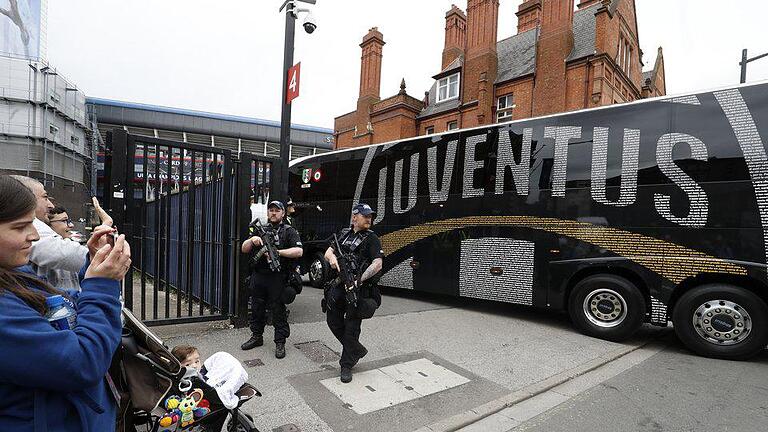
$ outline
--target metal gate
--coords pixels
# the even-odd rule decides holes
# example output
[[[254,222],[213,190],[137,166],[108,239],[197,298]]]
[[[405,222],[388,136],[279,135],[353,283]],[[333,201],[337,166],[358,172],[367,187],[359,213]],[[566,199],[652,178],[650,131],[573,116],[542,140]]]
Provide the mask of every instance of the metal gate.
[[[250,220],[250,195],[267,193],[275,175],[273,159],[242,154],[245,163],[238,163],[229,150],[128,134],[123,131],[115,131],[110,138],[111,153],[106,162],[109,188],[105,189],[107,202],[120,232],[124,233],[132,248],[133,271],[126,275],[123,293],[125,306],[149,325],[154,325],[231,319],[241,323],[245,320],[237,314],[247,313],[247,297],[238,287],[243,288],[240,266],[239,244]],[[262,163],[262,176],[251,170]]]

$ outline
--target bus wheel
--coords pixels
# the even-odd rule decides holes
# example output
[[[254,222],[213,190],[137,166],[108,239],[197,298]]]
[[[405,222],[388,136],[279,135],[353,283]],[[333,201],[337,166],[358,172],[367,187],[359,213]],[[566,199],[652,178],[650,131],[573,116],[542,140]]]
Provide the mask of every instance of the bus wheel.
[[[717,358],[737,360],[744,360],[761,352],[768,344],[768,307],[762,299],[750,291],[735,286],[724,284],[706,284],[691,290],[682,295],[674,307],[673,318],[674,329],[679,339],[690,349],[700,355]]]
[[[628,280],[619,276],[607,274],[590,276],[578,282],[571,293],[569,300],[569,313],[576,328],[584,334],[603,339],[614,341],[621,341],[632,335],[642,324],[645,315],[646,305],[645,298],[636,286]]]
[[[321,253],[316,253],[313,258],[312,262],[310,263],[309,272],[310,284],[314,287],[318,288],[322,288],[328,274],[330,270],[330,266]]]

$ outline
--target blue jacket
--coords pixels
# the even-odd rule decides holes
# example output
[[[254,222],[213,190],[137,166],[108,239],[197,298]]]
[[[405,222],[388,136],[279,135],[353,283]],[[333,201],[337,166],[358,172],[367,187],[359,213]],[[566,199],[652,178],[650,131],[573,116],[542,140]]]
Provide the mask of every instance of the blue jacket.
[[[0,295],[0,431],[65,431],[90,431],[101,432],[115,430],[116,404],[106,383],[105,376],[121,338],[121,306],[119,302],[119,282],[110,279],[93,278],[82,280],[82,292],[76,297],[77,325],[73,330],[58,331],[39,313],[6,289]],[[19,270],[29,273],[29,269],[23,268]]]

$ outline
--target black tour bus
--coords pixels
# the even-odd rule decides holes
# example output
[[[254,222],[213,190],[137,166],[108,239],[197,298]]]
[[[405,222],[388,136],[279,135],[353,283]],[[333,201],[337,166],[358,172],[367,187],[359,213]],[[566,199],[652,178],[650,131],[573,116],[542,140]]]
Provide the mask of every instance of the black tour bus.
[[[299,210],[295,224],[304,238],[306,267],[314,284],[319,285],[329,267],[322,257],[330,235],[348,221],[353,204],[366,201],[378,211],[373,230],[381,237],[386,256],[380,286],[513,303],[568,312],[576,328],[589,335],[615,341],[627,338],[645,322],[665,326],[671,321],[680,340],[699,355],[742,360],[758,353],[768,344],[768,285],[766,266],[768,247],[768,82],[674,97],[666,97],[443,133],[297,159],[291,164],[290,190]]]

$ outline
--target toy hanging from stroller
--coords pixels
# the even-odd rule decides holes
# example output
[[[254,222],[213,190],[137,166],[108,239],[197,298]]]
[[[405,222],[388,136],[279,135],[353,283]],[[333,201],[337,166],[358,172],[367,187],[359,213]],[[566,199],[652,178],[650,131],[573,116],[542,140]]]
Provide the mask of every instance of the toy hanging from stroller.
[[[240,398],[237,406],[228,410],[218,398],[214,389],[198,377],[194,369],[188,370],[181,365],[159,338],[129,311],[123,308],[124,325],[122,343],[114,358],[110,374],[120,397],[120,403],[116,431],[121,432],[203,431],[220,432],[226,421],[226,431],[239,431],[258,432],[251,417],[240,410],[241,406],[255,396],[262,396],[256,388],[246,383],[235,394]]]

